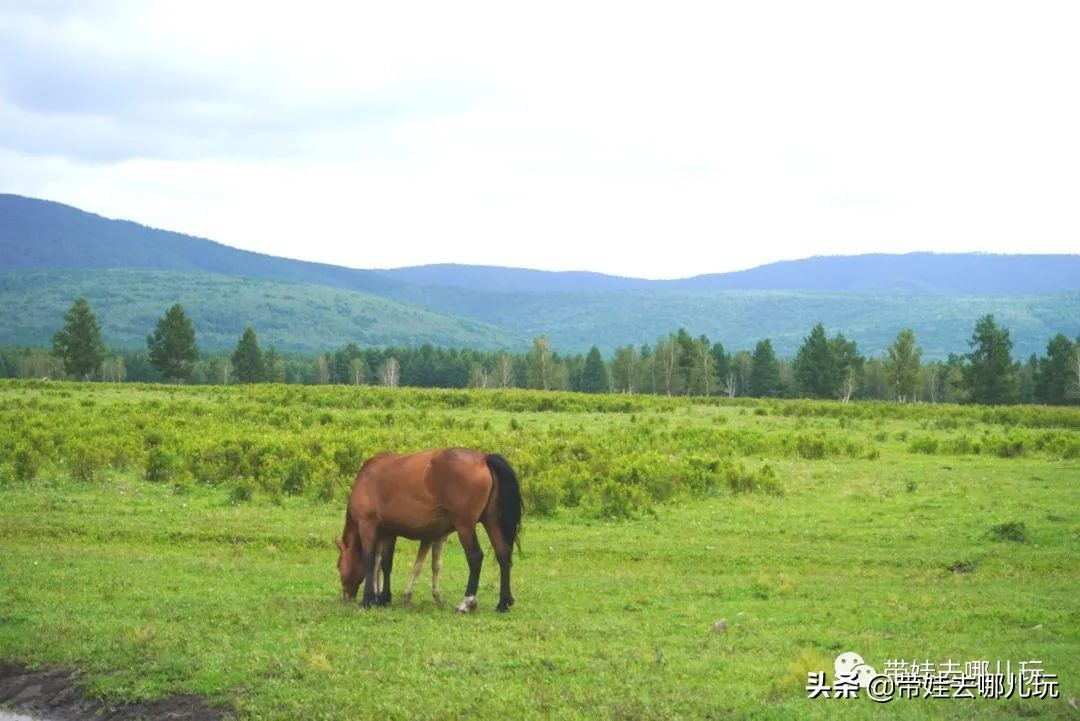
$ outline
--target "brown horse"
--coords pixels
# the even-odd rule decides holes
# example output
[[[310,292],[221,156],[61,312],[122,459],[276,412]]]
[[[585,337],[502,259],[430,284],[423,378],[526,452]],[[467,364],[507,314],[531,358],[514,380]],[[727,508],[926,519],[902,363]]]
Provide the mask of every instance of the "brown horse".
[[[518,481],[511,465],[500,455],[459,448],[405,454],[382,454],[369,459],[358,472],[348,503],[342,538],[336,542],[340,551],[338,565],[344,598],[355,598],[361,581],[365,582],[361,606],[390,603],[390,577],[393,559],[393,541],[399,536],[432,543],[456,530],[468,561],[469,579],[458,612],[474,611],[483,555],[476,533],[476,524],[484,525],[500,566],[500,599],[496,610],[506,612],[514,602],[510,587],[511,550],[520,530],[522,503]],[[381,554],[382,592],[375,593],[375,564],[380,544],[389,550]]]

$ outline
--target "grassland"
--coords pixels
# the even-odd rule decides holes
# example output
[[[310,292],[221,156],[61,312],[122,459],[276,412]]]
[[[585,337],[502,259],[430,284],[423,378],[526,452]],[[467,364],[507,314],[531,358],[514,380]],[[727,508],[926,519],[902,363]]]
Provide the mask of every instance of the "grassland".
[[[86,671],[90,691],[116,700],[196,692],[246,718],[865,718],[885,712],[904,718],[1073,718],[1067,698],[1080,696],[1080,414],[1071,409],[946,407],[576,396],[568,394],[327,388],[192,388],[0,382],[0,660],[72,665]],[[515,561],[515,608],[495,615],[497,573],[488,552],[477,614],[457,617],[418,591],[413,606],[360,611],[339,601],[332,538],[339,533],[350,468],[371,452],[460,444],[501,451],[519,468],[526,494],[525,555]],[[896,700],[883,709],[867,700],[807,700],[806,672],[831,670],[834,656],[851,649],[880,670],[886,659],[1039,659],[1060,678],[1061,699],[1020,701]],[[463,553],[451,542],[443,571],[443,595],[456,601],[466,577]],[[400,543],[395,581],[398,593],[416,544]],[[727,633],[710,632],[723,617]]]

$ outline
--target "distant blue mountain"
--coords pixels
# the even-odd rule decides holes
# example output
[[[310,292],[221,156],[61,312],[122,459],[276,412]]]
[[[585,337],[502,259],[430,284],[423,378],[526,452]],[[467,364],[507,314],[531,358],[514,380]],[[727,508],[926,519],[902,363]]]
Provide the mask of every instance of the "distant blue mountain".
[[[1034,295],[1080,289],[1080,255],[1019,255],[918,253],[823,256],[772,263],[747,270],[672,280],[649,280],[582,271],[556,272],[482,265],[438,264],[383,270],[362,270],[283,258],[236,249],[207,239],[147,227],[130,221],[108,219],[60,203],[0,193],[0,270],[114,268],[194,271],[317,284],[394,296],[409,295],[408,286],[455,288],[479,292],[566,293],[661,290],[672,291],[763,290],[836,293],[980,295]]]
[[[1016,355],[1042,351],[1053,333],[1080,334],[1080,255],[933,254],[826,256],[774,263],[743,271],[672,280],[648,280],[585,272],[555,272],[488,266],[441,264],[382,270],[362,270],[276,257],[232,248],[212,241],[99,216],[58,203],[12,195],[0,195],[0,300],[19,317],[0,318],[0,343],[46,343],[75,295],[86,295],[109,323],[104,332],[114,343],[139,345],[165,303],[180,301],[202,314],[194,319],[209,342],[227,345],[249,322],[283,347],[314,350],[337,347],[351,341],[380,345],[430,342],[469,347],[526,347],[533,335],[547,334],[559,350],[582,351],[595,343],[606,352],[626,343],[646,343],[681,326],[736,348],[750,348],[760,338],[771,337],[779,353],[791,355],[816,321],[857,340],[865,352],[880,353],[902,327],[913,327],[927,359],[965,351],[976,318],[993,312],[1013,330]],[[348,294],[327,295],[326,287]]]
[[[398,284],[382,273],[289,259],[237,249],[206,239],[148,227],[130,221],[109,219],[60,203],[0,193],[0,270],[53,269],[73,270],[93,268],[198,271],[227,275],[316,284],[375,293],[386,292]]]
[[[869,254],[850,256],[817,256],[799,260],[777,262],[741,271],[702,275],[676,280],[648,280],[581,271],[555,272],[493,266],[442,264],[415,266],[382,271],[387,277],[414,285],[458,288],[488,292],[567,292],[574,293],[636,290],[693,291],[745,290],[877,294],[1000,295],[1033,295],[1080,290],[1080,255],[1056,255],[942,254],[918,252],[906,254]]]

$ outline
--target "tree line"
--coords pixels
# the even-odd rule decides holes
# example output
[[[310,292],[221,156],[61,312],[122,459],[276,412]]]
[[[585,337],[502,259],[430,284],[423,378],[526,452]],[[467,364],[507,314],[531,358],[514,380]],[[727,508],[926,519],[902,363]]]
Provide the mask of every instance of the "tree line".
[[[148,337],[146,349],[107,353],[96,318],[85,299],[78,298],[65,316],[63,327],[54,335],[52,349],[0,348],[0,377],[65,377],[83,380],[192,382],[222,384],[263,382],[438,387],[520,387],[551,390],[679,395],[833,398],[844,402],[857,398],[917,402],[1034,403],[1063,404],[1080,402],[1080,337],[1073,341],[1060,333],[1049,340],[1045,356],[1032,355],[1025,361],[1014,359],[1009,331],[988,314],[977,321],[966,354],[950,354],[946,361],[924,362],[913,330],[901,330],[882,358],[867,358],[840,332],[829,338],[822,323],[811,329],[793,358],[778,359],[770,339],[761,339],[752,350],[727,351],[722,344],[681,328],[649,344],[618,347],[609,360],[594,345],[587,354],[559,354],[545,335],[535,338],[527,353],[438,348],[426,343],[418,347],[362,348],[353,342],[333,352],[308,356],[280,353],[272,346],[263,351],[253,327],[245,328],[232,355],[199,353],[193,325],[180,303],[168,310]]]

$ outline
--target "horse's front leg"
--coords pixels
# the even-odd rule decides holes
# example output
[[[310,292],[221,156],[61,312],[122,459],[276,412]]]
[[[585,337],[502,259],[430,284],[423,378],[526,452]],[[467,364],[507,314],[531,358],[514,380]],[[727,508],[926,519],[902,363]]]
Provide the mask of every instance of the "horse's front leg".
[[[391,536],[380,540],[379,544],[381,557],[382,584],[376,598],[378,605],[385,606],[390,604],[392,598],[390,581],[395,547],[396,543],[396,536]]]
[[[376,603],[377,598],[376,591],[376,578],[377,538],[373,531],[361,535],[361,542],[362,560],[364,571],[364,591],[360,605],[363,608],[367,608]]]

